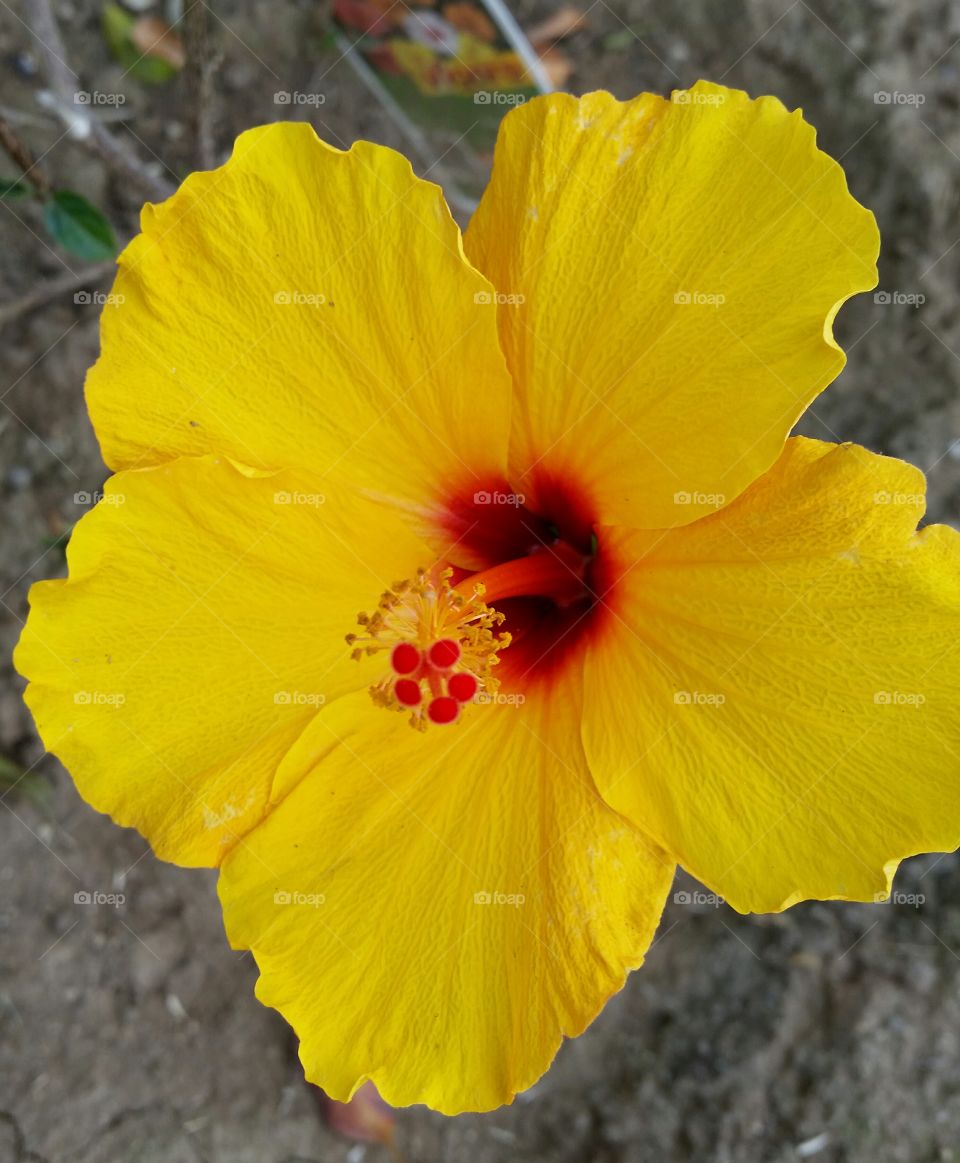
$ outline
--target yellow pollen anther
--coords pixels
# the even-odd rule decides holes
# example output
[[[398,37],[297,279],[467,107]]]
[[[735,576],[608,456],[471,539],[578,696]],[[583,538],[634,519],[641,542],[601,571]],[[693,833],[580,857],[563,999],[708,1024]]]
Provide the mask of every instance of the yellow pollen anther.
[[[429,723],[444,724],[458,720],[462,706],[496,693],[498,683],[491,673],[499,651],[510,644],[510,634],[496,631],[505,615],[483,603],[484,585],[466,583],[460,589],[450,586],[451,569],[439,572],[420,570],[415,578],[402,581],[383,593],[373,614],[359,613],[357,620],[364,633],[346,635],[354,659],[389,651],[389,671],[369,689],[376,704],[387,708],[410,712],[410,725],[424,731]]]

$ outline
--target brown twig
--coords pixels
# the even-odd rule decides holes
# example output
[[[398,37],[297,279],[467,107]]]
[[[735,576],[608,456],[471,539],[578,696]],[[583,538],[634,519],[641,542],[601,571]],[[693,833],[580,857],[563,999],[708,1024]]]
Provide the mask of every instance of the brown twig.
[[[41,283],[20,298],[0,308],[0,327],[15,321],[25,314],[44,306],[48,303],[82,287],[99,285],[115,271],[117,265],[111,260],[75,273],[71,273],[51,278]]]
[[[4,118],[0,117],[0,145],[19,169],[23,177],[39,197],[46,198],[50,191],[50,183],[44,172],[39,168],[31,152],[14,129]]]
[[[184,18],[184,30],[187,54],[185,76],[188,92],[195,165],[201,169],[211,169],[216,163],[215,146],[212,133],[212,124],[210,115],[213,77],[220,63],[220,52],[211,45],[210,9],[206,0],[195,0],[186,11]]]
[[[26,21],[37,42],[49,86],[60,107],[58,111],[67,125],[76,125],[78,118],[75,96],[79,88],[79,78],[67,63],[65,48],[50,0],[30,0],[25,6]],[[123,140],[114,136],[88,112],[83,122],[86,132],[86,139],[101,156],[109,168],[132,183],[149,199],[160,201],[170,196],[173,190],[172,185],[151,173]]]

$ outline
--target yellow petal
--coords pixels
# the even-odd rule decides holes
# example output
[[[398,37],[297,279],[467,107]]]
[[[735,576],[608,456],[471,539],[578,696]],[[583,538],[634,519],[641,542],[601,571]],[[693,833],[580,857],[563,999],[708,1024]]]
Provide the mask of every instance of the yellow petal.
[[[900,858],[922,851],[955,849],[960,841],[960,653],[960,534],[941,525],[915,531],[923,509],[924,478],[916,469],[859,447],[791,439],[777,465],[728,508],[685,528],[660,533],[605,529],[599,538],[610,567],[606,637],[586,664],[584,740],[592,771],[607,802],[643,827],[693,873],[741,911],[772,911],[804,898],[869,900],[886,891]],[[622,707],[632,707],[630,731],[622,731]]]
[[[682,525],[732,499],[777,459],[790,428],[814,397],[839,374],[845,359],[831,336],[833,319],[845,298],[875,285],[878,236],[873,216],[850,197],[841,168],[816,148],[814,129],[771,97],[750,101],[744,93],[702,82],[666,101],[649,93],[622,104],[604,92],[577,98],[558,94],[533,101],[506,116],[497,145],[493,177],[464,240],[468,255],[498,288],[500,335],[519,392],[511,456],[512,484],[536,500],[572,480],[597,520],[646,528]]]
[[[322,495],[291,472],[253,480],[214,458],[197,458],[112,477],[103,500],[79,523],[69,545],[70,580],[41,582],[31,590],[31,611],[15,657],[18,670],[31,681],[25,695],[46,746],[63,760],[89,804],[145,834],[160,857],[183,864],[216,865],[233,842],[262,817],[279,761],[323,703],[362,686],[365,678],[349,658],[343,635],[354,628],[360,588],[375,594],[401,570],[425,563],[426,549],[366,502],[334,493]]]
[[[508,436],[510,388],[491,311],[475,302],[490,286],[463,258],[460,235],[437,187],[415,177],[407,161],[391,150],[361,141],[346,153],[324,144],[306,124],[273,124],[241,134],[230,161],[216,171],[192,174],[170,200],[143,210],[142,232],[122,254],[114,295],[102,318],[102,356],[87,377],[87,399],[105,459],[114,469],[153,465],[175,456],[219,452],[254,468],[308,468],[318,480],[334,470],[356,484],[395,496],[428,500],[449,478],[502,469]]]
[[[285,1016],[296,1032],[307,1077],[343,1102],[368,1078],[391,1105],[423,1103],[446,1113],[496,1108],[533,1083],[546,1069],[564,1035],[579,1034],[642,959],[658,921],[673,870],[659,850],[603,803],[588,777],[577,733],[579,708],[569,692],[555,687],[550,700],[469,709],[462,723],[417,734],[401,716],[372,708],[364,696],[344,699],[325,709],[291,753],[280,776],[288,794],[224,862],[219,885],[228,935],[236,948],[252,948],[261,972],[256,995]]]

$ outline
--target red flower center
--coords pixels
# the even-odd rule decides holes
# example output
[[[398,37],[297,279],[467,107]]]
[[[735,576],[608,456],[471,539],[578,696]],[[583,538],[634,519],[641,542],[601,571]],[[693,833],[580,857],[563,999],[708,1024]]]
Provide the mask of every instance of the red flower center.
[[[445,531],[457,547],[457,553],[474,560],[481,566],[474,574],[460,568],[454,571],[454,584],[463,592],[468,584],[481,583],[484,587],[483,601],[505,616],[501,632],[510,633],[511,646],[501,654],[496,674],[501,687],[518,693],[534,683],[556,679],[559,670],[578,656],[591,635],[596,633],[602,612],[607,570],[587,504],[572,490],[553,482],[538,481],[536,511],[523,495],[502,484],[459,496],[448,504]]]
[[[464,705],[474,702],[488,704],[525,693],[533,684],[556,679],[559,670],[578,654],[602,607],[598,581],[598,542],[584,514],[555,492],[550,516],[532,510],[521,496],[502,489],[477,490],[469,500],[459,499],[445,507],[454,560],[479,563],[472,571],[463,565],[435,566],[385,591],[374,614],[360,614],[361,633],[346,636],[356,659],[389,650],[390,667],[370,689],[375,702],[387,708],[409,711],[411,724],[419,729],[458,721]]]

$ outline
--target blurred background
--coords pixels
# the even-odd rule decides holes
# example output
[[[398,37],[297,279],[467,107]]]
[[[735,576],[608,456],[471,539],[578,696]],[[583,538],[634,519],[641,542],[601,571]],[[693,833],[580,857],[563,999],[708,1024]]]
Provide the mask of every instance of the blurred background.
[[[449,1120],[422,1109],[350,1115],[343,1136],[301,1075],[292,1038],[281,1018],[253,1000],[253,960],[228,950],[211,876],[159,864],[141,839],[88,809],[36,738],[9,661],[32,581],[64,572],[63,543],[106,477],[82,402],[83,375],[97,353],[98,314],[110,284],[111,253],[134,234],[141,202],[161,197],[191,169],[220,163],[243,127],[291,116],[310,120],[325,139],[344,148],[360,136],[400,148],[449,191],[462,222],[486,165],[490,112],[472,99],[417,110],[396,59],[377,42],[393,5],[339,0],[336,13],[316,1],[247,5],[234,0],[106,4],[85,0],[0,0],[0,971],[0,1163],[336,1163],[508,1161],[787,1163],[922,1163],[960,1159],[960,868],[954,855],[906,862],[888,905],[806,904],[774,917],[738,917],[681,875],[647,963],[584,1036],[564,1046],[548,1076],[507,1110]],[[906,457],[929,473],[931,519],[960,523],[960,117],[960,6],[928,0],[689,0],[673,6],[640,0],[524,0],[511,10],[534,44],[546,78],[576,93],[604,87],[620,97],[687,86],[702,76],[803,107],[825,150],[842,160],[855,196],[877,213],[883,239],[880,287],[843,308],[837,328],[850,365],[803,421],[803,432]],[[344,37],[362,33],[394,103],[386,106],[352,65]],[[459,3],[443,18],[491,46],[488,26]],[[123,900],[101,906],[78,903],[74,894],[95,885]],[[407,115],[421,125],[414,141],[400,124]]]

